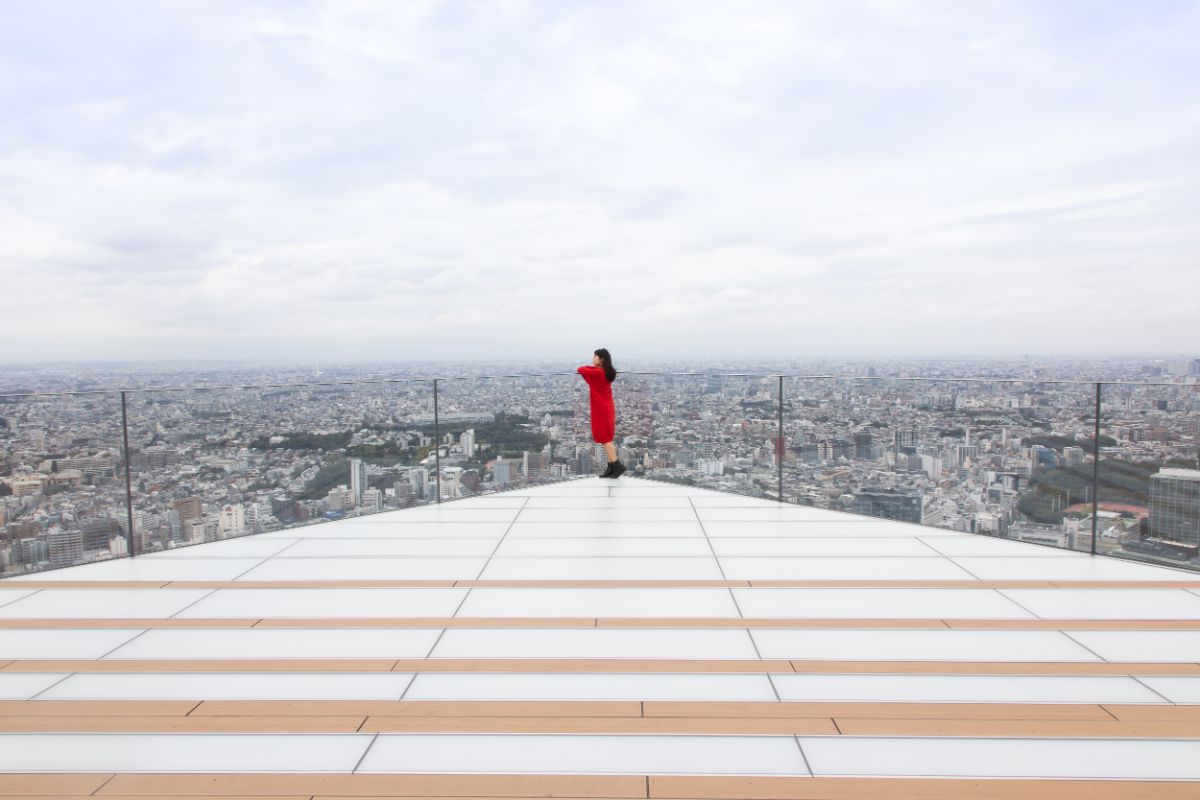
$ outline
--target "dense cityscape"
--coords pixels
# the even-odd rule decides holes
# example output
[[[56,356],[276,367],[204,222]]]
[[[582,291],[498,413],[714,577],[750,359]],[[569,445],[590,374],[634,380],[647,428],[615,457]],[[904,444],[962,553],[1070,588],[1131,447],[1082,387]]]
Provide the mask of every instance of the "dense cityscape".
[[[482,377],[495,365],[260,367],[241,365],[4,368],[0,376],[0,558],[5,576],[196,544],[596,474],[605,459],[590,437],[586,387],[560,364],[508,365],[509,377]],[[1095,363],[1067,360],[945,361],[752,364],[752,374],[731,374],[733,365],[639,364],[617,380],[618,447],[632,474],[754,496],[1084,551],[1095,552],[1200,568],[1200,360],[1125,359]],[[1095,461],[1096,377],[1102,380],[1098,469]]]

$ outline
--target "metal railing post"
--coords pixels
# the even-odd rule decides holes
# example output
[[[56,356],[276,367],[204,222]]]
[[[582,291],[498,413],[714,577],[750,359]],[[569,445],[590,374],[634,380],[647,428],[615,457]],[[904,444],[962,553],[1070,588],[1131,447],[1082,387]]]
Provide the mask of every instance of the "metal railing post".
[[[1099,488],[1100,442],[1102,391],[1102,383],[1097,382],[1095,388],[1094,452],[1092,498],[1092,528],[1091,555],[1097,555],[1097,542],[1099,530],[1098,518]]]
[[[435,431],[435,478],[437,497],[436,501],[439,505],[442,501],[440,465],[440,428],[438,404],[438,387],[439,379],[435,378],[433,384],[434,421]]]
[[[776,444],[778,491],[778,502],[784,502],[783,479],[783,468],[785,449],[783,419],[784,397],[784,377],[780,375],[778,381],[778,426]]]
[[[128,556],[132,558],[136,555],[134,543],[134,521],[132,511],[131,469],[131,455],[129,443],[129,432],[127,410],[127,391],[121,390],[122,427],[123,441],[123,455],[125,470],[127,525],[126,539]]]

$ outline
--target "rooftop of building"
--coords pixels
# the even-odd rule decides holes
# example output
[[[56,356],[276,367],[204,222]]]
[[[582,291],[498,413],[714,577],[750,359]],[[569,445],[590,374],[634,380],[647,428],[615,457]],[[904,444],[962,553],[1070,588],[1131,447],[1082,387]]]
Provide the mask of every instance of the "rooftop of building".
[[[1200,577],[1192,572],[982,536],[777,503],[649,480],[590,478],[17,577],[0,583],[0,791],[11,794],[271,796],[850,797],[1093,797],[1106,790],[1147,798],[1200,794]]]

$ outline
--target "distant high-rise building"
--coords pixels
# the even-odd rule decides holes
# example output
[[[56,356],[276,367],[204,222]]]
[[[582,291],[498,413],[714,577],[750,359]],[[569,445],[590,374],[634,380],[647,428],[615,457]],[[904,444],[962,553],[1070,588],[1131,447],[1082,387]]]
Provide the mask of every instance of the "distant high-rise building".
[[[1188,364],[1187,375],[1195,377],[1200,377],[1200,359],[1192,359]]]
[[[180,519],[186,529],[186,523],[191,520],[200,518],[202,515],[202,510],[200,498],[194,496],[190,496],[173,502],[172,507],[175,511],[179,513]]]
[[[223,505],[218,520],[218,532],[221,539],[229,538],[243,535],[246,530],[245,508],[240,504]]]
[[[1151,537],[1192,545],[1200,545],[1200,470],[1165,468],[1150,477],[1149,526]]]
[[[368,482],[366,466],[363,460],[355,458],[350,460],[350,467],[351,479],[350,486],[353,505],[357,506],[362,504],[363,493],[368,487]]]
[[[81,562],[83,557],[83,539],[82,532],[78,530],[67,530],[53,529],[48,536],[49,561],[52,569],[70,566]]]
[[[505,460],[502,458],[497,458],[493,465],[493,479],[496,484],[502,486],[512,482],[513,478],[512,471],[513,463]]]
[[[872,450],[873,440],[872,433],[868,431],[862,431],[854,434],[854,458],[857,460],[868,460],[872,458]]]
[[[855,513],[876,517],[921,524],[922,498],[919,493],[911,493],[893,489],[877,488],[861,490],[855,494],[851,510]]]
[[[460,443],[465,457],[469,459],[472,457],[475,451],[475,433],[473,429],[468,429],[461,434],[460,439]]]

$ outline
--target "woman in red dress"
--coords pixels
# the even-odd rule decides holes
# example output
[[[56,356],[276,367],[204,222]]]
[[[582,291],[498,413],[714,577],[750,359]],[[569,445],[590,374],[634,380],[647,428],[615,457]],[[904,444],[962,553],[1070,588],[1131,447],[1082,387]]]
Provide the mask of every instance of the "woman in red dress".
[[[592,365],[579,367],[577,371],[588,384],[590,392],[591,420],[592,435],[595,442],[603,446],[608,461],[607,470],[599,477],[606,478],[618,478],[626,471],[626,467],[619,461],[614,443],[615,431],[615,413],[611,385],[617,374],[612,365],[611,356],[605,348],[595,350]]]

